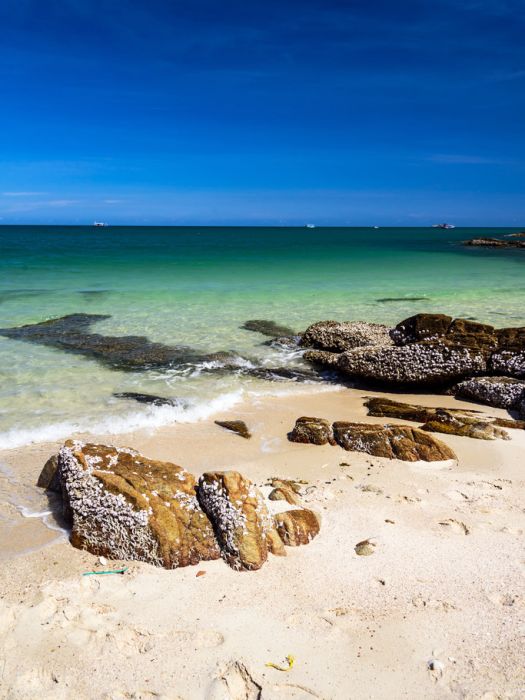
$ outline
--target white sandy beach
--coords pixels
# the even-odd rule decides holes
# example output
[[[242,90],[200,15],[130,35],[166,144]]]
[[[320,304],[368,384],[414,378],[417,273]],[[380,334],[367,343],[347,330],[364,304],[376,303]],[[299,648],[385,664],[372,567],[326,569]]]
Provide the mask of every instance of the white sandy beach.
[[[198,474],[211,469],[237,469],[260,485],[273,475],[308,480],[304,502],[322,515],[321,533],[309,546],[287,549],[287,558],[272,557],[260,571],[237,573],[220,560],[169,571],[130,561],[125,575],[81,576],[85,572],[102,568],[97,557],[70,547],[65,537],[41,547],[56,537],[39,519],[19,519],[5,548],[0,580],[0,697],[9,699],[58,698],[158,698],[192,700],[400,698],[525,698],[523,641],[525,557],[523,553],[523,456],[525,433],[513,429],[511,441],[485,441],[453,436],[439,436],[457,452],[459,463],[407,463],[344,451],[339,447],[292,444],[285,437],[299,415],[383,422],[366,416],[360,390],[345,390],[253,399],[213,418],[244,418],[254,434],[248,441],[214,425],[213,419],[120,436],[85,436],[94,441],[133,446],[146,456],[173,461]],[[58,442],[1,453],[1,462],[33,484],[46,458],[58,449]],[[397,396],[429,405],[469,406],[446,396]],[[377,544],[372,556],[356,556],[354,545],[367,537]],[[288,672],[265,666],[269,662],[283,664],[290,653],[296,660]],[[502,410],[479,407],[491,415],[506,415]],[[33,545],[34,551],[13,555]]]

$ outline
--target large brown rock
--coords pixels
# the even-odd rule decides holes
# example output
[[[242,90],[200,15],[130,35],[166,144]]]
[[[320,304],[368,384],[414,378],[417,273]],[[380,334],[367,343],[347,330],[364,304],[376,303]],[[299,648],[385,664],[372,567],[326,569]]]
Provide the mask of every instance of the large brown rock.
[[[453,319],[448,316],[440,314],[428,314],[422,313],[409,318],[401,322],[392,330],[391,335],[397,345],[405,345],[422,341],[433,342],[439,341],[451,347],[469,348],[488,353],[498,346],[498,339],[494,327],[466,319]]]
[[[237,434],[242,437],[246,439],[251,439],[251,434],[245,422],[241,420],[227,420],[223,421],[215,420],[215,424]]]
[[[494,439],[498,438],[509,439],[508,433],[500,428],[507,427],[519,429],[523,427],[521,422],[487,416],[477,411],[458,409],[434,408],[400,402],[381,397],[368,399],[365,404],[368,408],[368,415],[380,417],[391,417],[404,420],[423,422],[422,429],[432,432],[438,432],[481,439]]]
[[[338,444],[346,450],[364,452],[376,456],[407,461],[437,461],[453,459],[457,459],[453,451],[446,445],[440,441],[433,438],[427,433],[411,427],[398,425],[379,425],[345,422],[340,421],[333,424],[334,437]]]
[[[274,520],[277,531],[285,545],[292,546],[297,546],[307,544],[319,533],[320,525],[318,516],[312,511],[308,509],[294,509],[275,515]]]
[[[330,422],[321,418],[303,416],[297,419],[294,428],[288,436],[290,441],[294,442],[320,445],[329,444],[334,445],[335,443]]]
[[[69,440],[58,453],[58,475],[62,491],[65,514],[72,521],[71,540],[73,546],[115,559],[134,559],[169,568],[174,568],[218,558],[220,553],[211,523],[199,505],[195,493],[195,478],[181,467],[171,463],[148,459],[131,449],[84,443]]]
[[[273,523],[260,491],[251,481],[234,471],[226,472],[206,472],[199,479],[197,493],[200,504],[212,522],[222,551],[222,556],[232,568],[239,570],[255,570],[260,568],[268,558],[268,539],[273,528]]]
[[[330,320],[318,322],[308,327],[301,339],[301,346],[332,352],[340,352],[361,346],[378,345],[383,346],[393,344],[389,335],[390,329],[385,325],[360,321],[344,322]]]
[[[497,374],[501,374],[516,378],[525,378],[525,347],[521,351],[503,350],[493,353],[490,362],[490,369]]]

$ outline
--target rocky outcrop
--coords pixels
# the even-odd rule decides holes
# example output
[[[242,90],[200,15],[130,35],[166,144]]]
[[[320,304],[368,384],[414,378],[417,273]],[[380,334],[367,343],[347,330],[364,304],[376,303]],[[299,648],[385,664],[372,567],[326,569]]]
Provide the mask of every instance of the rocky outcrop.
[[[525,241],[517,239],[510,240],[491,237],[479,237],[469,240],[463,241],[463,245],[474,247],[506,248],[525,248]],[[515,234],[519,239],[520,234]]]
[[[345,422],[341,421],[333,423],[333,431],[336,442],[346,450],[364,452],[375,456],[406,461],[436,461],[456,459],[454,452],[445,444],[433,438],[425,432],[414,428],[398,425],[379,425]]]
[[[331,320],[329,321],[322,321],[309,326],[303,335],[301,341],[302,346],[330,352],[340,353],[350,349],[365,346],[387,346],[392,344],[389,333],[390,329],[386,326],[380,324],[357,321],[353,322],[340,322]]]
[[[492,355],[490,363],[490,369],[497,374],[503,374],[511,377],[520,378],[525,378],[525,349],[518,351],[503,350]]]
[[[321,418],[309,417],[304,416],[297,419],[293,430],[289,433],[288,437],[290,441],[300,443],[307,443],[319,445],[330,444],[335,445],[331,424],[326,420]]]
[[[337,366],[339,370],[346,374],[374,384],[389,385],[413,385],[437,387],[449,384],[465,377],[483,373],[487,368],[487,361],[483,354],[473,349],[465,347],[451,347],[445,344],[421,342],[397,347],[361,348],[343,353],[340,357]]]
[[[520,422],[487,416],[477,411],[426,407],[418,405],[399,402],[385,398],[380,397],[368,399],[365,404],[368,408],[368,415],[380,417],[388,417],[425,423],[420,428],[432,432],[438,432],[481,439],[494,439],[498,438],[509,439],[508,433],[501,428],[507,427],[519,429],[523,427]]]
[[[268,511],[262,494],[250,481],[237,472],[207,472],[196,482],[195,478],[181,467],[171,463],[148,459],[131,449],[67,441],[58,454],[47,461],[38,480],[40,487],[61,493],[64,516],[71,526],[71,543],[78,548],[114,559],[133,559],[172,569],[222,557],[234,568],[240,570],[256,570],[265,563],[269,552],[279,556],[286,555],[284,544]],[[293,481],[273,479],[276,488],[281,488],[294,497],[299,486]],[[288,537],[292,545],[302,542],[306,525],[299,519],[295,526],[295,539]]]
[[[251,434],[245,422],[241,420],[230,420],[224,421],[214,420],[215,424],[237,434],[241,437],[247,439],[251,439]]]
[[[274,501],[284,500],[289,504],[293,505],[297,505],[300,503],[300,499],[297,494],[292,489],[285,486],[280,486],[273,489],[268,496],[269,500]]]
[[[195,493],[196,479],[181,467],[171,463],[148,459],[131,449],[67,441],[58,454],[57,467],[66,517],[71,521],[71,542],[75,547],[116,559],[133,559],[168,568],[174,568],[218,558],[220,553],[212,525],[198,503]]]
[[[296,509],[277,514],[274,518],[275,526],[280,537],[286,546],[296,546],[308,544],[319,532],[320,528],[320,524],[318,516],[312,511],[307,509]]]
[[[497,331],[492,326],[465,319],[454,319],[442,314],[418,314],[399,323],[391,332],[391,337],[397,345],[402,346],[423,341],[430,342],[438,342],[454,348],[468,348],[488,353],[498,347]]]
[[[185,346],[171,346],[153,342],[143,336],[111,336],[88,332],[93,323],[111,318],[106,315],[86,314],[80,313],[20,327],[0,329],[0,335],[14,339],[52,347],[89,357],[113,369],[132,371],[169,367],[213,361],[225,362],[236,357],[231,353],[220,353],[204,354]]]
[[[487,405],[508,409],[518,409],[522,400],[525,399],[525,380],[521,381],[517,379],[504,376],[487,377],[477,377],[466,380],[460,383],[453,388],[453,392],[456,396],[474,400]]]
[[[232,568],[239,570],[255,570],[260,568],[268,558],[268,537],[273,528],[273,523],[261,493],[257,487],[239,473],[234,471],[227,472],[207,472],[200,477],[197,491],[199,503],[213,524],[224,558]]]

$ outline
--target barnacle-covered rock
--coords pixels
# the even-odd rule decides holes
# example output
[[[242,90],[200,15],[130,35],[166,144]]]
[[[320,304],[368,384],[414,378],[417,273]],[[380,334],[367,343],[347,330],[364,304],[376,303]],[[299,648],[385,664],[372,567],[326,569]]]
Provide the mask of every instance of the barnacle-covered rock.
[[[373,345],[378,346],[393,345],[389,334],[390,330],[386,325],[361,321],[343,322],[329,320],[315,323],[308,327],[301,339],[301,346],[339,353],[353,348]]]
[[[450,346],[471,348],[486,352],[490,352],[498,346],[497,332],[493,326],[466,319],[454,319],[442,314],[428,314],[422,313],[413,316],[399,323],[391,332],[391,336],[397,345],[404,345],[424,341],[440,341]]]
[[[304,416],[297,419],[294,427],[288,436],[289,440],[293,442],[314,444],[319,445],[330,444],[335,445],[331,424],[326,419]]]
[[[446,385],[466,377],[482,373],[487,369],[487,359],[482,351],[469,347],[453,347],[439,341],[431,342],[427,341],[395,347],[380,347],[360,348],[342,353],[338,363],[338,369],[348,375],[381,384],[414,385],[414,384],[432,386]]]
[[[174,464],[148,459],[131,449],[67,441],[58,454],[58,477],[62,492],[65,514],[72,522],[71,542],[75,547],[116,559],[135,559],[170,569],[219,558],[220,554],[212,526],[199,504],[195,494],[195,478],[181,467]]]
[[[274,520],[277,531],[285,545],[292,546],[297,546],[307,544],[319,533],[320,527],[319,517],[312,511],[308,509],[293,509],[275,515]]]
[[[234,470],[225,472],[207,472],[200,477],[197,490],[199,502],[213,524],[222,552],[222,556],[232,568],[240,570],[255,570],[260,568],[267,559],[268,549],[268,538],[273,528],[273,523],[261,492],[252,482]]]
[[[330,367],[334,367],[339,363],[340,353],[333,352],[322,350],[307,350],[303,355],[303,359],[315,365]]]
[[[493,353],[490,362],[490,369],[494,372],[516,378],[525,378],[525,343],[523,349],[519,351],[507,350],[503,350]]]
[[[334,437],[338,444],[346,450],[364,452],[376,456],[407,461],[437,461],[453,459],[457,459],[455,454],[447,445],[418,429],[400,425],[384,425],[355,423],[342,421],[333,423]]]
[[[454,387],[453,392],[456,396],[468,398],[491,406],[509,409],[518,408],[522,399],[525,399],[525,380],[521,381],[515,378],[500,376],[477,377],[465,380]]]

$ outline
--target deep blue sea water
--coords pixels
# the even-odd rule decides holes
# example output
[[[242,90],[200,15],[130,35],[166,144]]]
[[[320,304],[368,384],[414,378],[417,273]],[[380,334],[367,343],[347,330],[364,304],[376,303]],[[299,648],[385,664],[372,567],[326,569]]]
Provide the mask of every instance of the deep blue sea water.
[[[66,227],[4,226],[0,228],[0,327],[18,326],[77,312],[111,315],[92,328],[98,333],[116,335],[139,334],[170,345],[185,345],[206,352],[233,350],[253,363],[274,366],[298,362],[297,358],[263,346],[264,337],[239,328],[247,319],[270,319],[298,330],[319,319],[364,320],[393,323],[420,311],[443,312],[504,326],[525,324],[525,251],[465,248],[460,241],[475,235],[502,235],[519,229],[458,229],[447,231],[425,228],[292,228]],[[200,417],[216,407],[230,405],[246,391],[275,391],[275,384],[231,374],[209,375],[197,367],[131,372],[116,371],[88,358],[56,349],[0,337],[0,448],[51,437],[61,437],[81,429],[122,431],[128,428]],[[187,408],[153,408],[112,397],[118,391],[140,391],[185,398]],[[294,390],[293,386],[282,384],[280,390]]]

